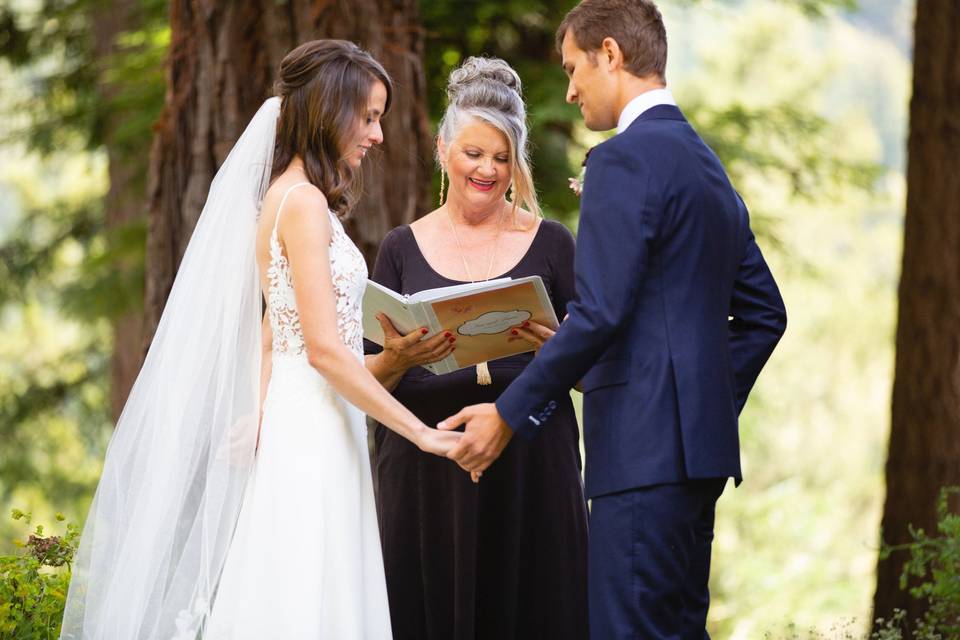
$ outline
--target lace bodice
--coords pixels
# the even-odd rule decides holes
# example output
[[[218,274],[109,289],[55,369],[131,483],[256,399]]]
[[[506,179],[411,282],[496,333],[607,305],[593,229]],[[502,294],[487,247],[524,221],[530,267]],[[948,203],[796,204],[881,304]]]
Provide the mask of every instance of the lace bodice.
[[[346,233],[340,221],[332,211],[328,211],[331,224],[331,241],[329,247],[331,274],[336,302],[338,330],[340,338],[360,359],[363,355],[362,300],[368,273],[362,254]],[[278,354],[305,357],[306,353],[303,335],[295,298],[289,262],[283,253],[278,236],[278,223],[287,197],[293,189],[309,183],[304,182],[292,185],[282,197],[270,239],[270,259],[267,275],[269,284],[268,295],[268,310],[273,337],[273,353]]]

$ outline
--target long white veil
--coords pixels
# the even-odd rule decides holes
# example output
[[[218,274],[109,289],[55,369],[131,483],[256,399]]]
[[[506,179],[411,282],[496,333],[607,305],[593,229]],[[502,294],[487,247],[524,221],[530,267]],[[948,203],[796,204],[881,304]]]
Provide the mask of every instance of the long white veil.
[[[146,360],[134,385],[107,450],[103,473],[83,532],[67,600],[61,638],[82,640],[194,639],[206,615],[238,515],[243,492],[254,458],[259,406],[261,291],[255,257],[256,224],[260,203],[269,181],[280,98],[270,98],[259,109],[216,175],[173,286]]]

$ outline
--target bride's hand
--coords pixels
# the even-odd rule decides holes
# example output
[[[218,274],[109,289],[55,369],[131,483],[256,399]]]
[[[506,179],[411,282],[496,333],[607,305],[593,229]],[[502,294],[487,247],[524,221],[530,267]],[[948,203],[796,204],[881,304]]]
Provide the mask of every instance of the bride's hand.
[[[217,449],[217,460],[229,460],[231,466],[245,466],[251,463],[259,443],[259,429],[262,416],[251,414],[246,414],[237,418],[227,431],[226,436]]]
[[[422,451],[445,457],[452,448],[457,445],[463,436],[463,432],[449,431],[442,431],[424,426],[415,439],[415,443]]]

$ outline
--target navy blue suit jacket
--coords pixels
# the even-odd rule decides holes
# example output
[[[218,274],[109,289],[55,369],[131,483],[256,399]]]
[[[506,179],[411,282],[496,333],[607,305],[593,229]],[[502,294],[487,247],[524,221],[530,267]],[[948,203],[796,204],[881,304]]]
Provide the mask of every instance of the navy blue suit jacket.
[[[624,132],[593,148],[587,160],[575,261],[577,299],[568,305],[569,317],[533,361],[496,401],[497,409],[516,434],[529,438],[548,428],[555,402],[582,379],[587,496],[591,497],[649,485],[705,478],[741,477],[737,418],[759,373],[786,328],[786,315],[782,298],[752,234],[745,205],[731,185],[720,162],[674,106],[659,105],[643,113]]]

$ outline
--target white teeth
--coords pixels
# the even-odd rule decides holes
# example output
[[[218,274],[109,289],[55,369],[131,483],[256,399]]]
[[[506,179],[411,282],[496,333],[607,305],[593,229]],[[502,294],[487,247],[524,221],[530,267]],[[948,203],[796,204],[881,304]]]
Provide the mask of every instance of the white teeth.
[[[470,179],[470,180],[477,184],[484,186],[492,186],[494,183],[494,181],[483,181],[471,178]]]

